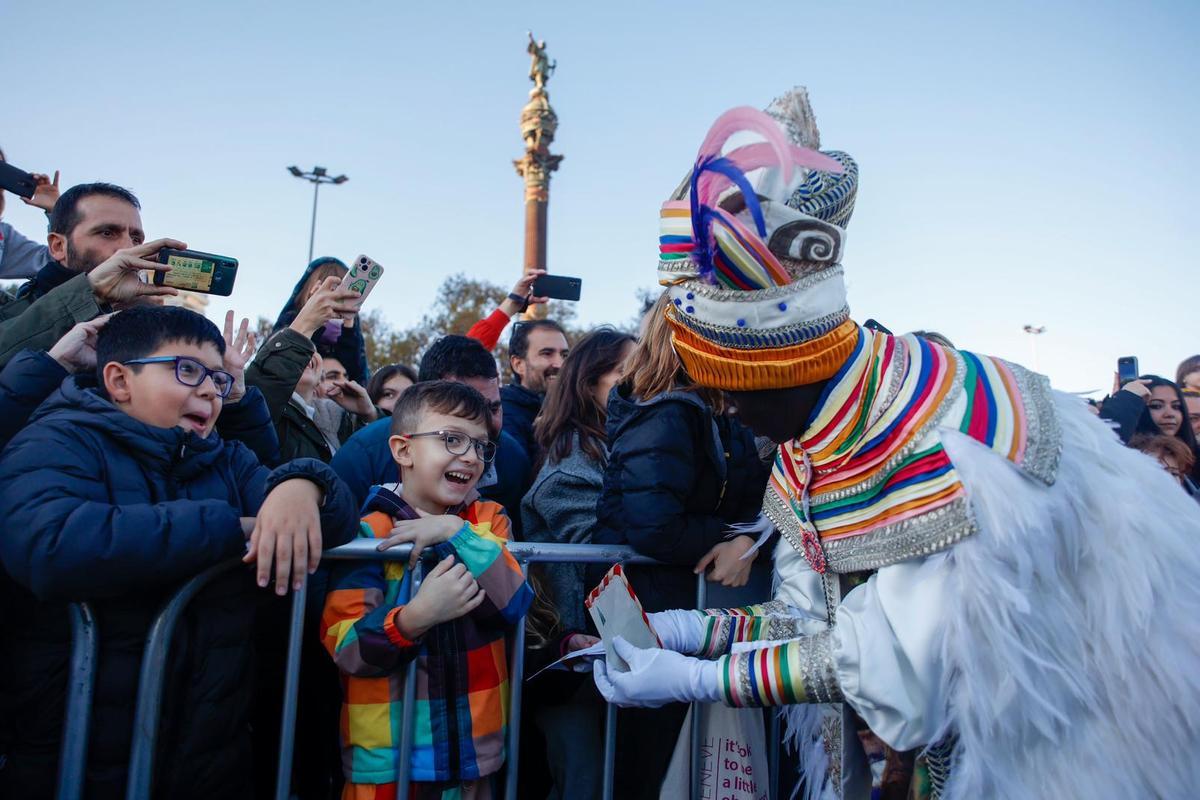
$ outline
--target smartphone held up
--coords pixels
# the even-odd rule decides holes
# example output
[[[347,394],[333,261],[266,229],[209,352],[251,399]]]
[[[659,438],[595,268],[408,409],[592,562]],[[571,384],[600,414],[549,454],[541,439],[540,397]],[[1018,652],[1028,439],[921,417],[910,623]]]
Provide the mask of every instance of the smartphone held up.
[[[170,267],[167,271],[154,273],[153,285],[170,287],[199,293],[228,296],[232,293],[239,262],[234,258],[191,250],[164,248],[158,252],[157,261]]]

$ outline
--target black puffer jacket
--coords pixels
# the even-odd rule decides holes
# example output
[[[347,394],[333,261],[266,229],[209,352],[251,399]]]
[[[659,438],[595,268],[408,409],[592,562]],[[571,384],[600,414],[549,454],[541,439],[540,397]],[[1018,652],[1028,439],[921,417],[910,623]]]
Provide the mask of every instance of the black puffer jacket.
[[[0,581],[0,797],[52,797],[63,716],[70,637],[65,603],[85,599],[95,607],[100,641],[88,759],[87,798],[118,798],[124,795],[140,656],[154,614],[185,579],[216,563],[235,560],[245,546],[239,517],[256,515],[268,490],[283,479],[306,478],[325,488],[321,519],[325,547],[342,544],[354,535],[358,517],[349,491],[326,464],[303,459],[269,471],[242,444],[144,424],[125,413],[74,377],[40,407],[29,425],[16,435],[0,459],[0,554],[5,570]],[[252,765],[247,711],[253,686],[254,640],[251,631],[255,604],[276,602],[272,594],[256,588],[249,570],[241,566],[201,591],[181,618],[168,658],[156,773],[156,797],[230,799],[249,796]]]
[[[694,606],[696,579],[691,570],[714,545],[728,538],[728,524],[754,520],[759,512],[769,470],[758,457],[752,432],[728,416],[714,416],[708,406],[693,392],[669,392],[644,403],[630,397],[628,386],[618,386],[609,397],[607,431],[610,454],[597,511],[597,527],[592,542],[630,545],[645,555],[680,566],[676,568],[627,569],[627,574],[647,611]],[[593,585],[603,573],[592,568],[589,585]]]

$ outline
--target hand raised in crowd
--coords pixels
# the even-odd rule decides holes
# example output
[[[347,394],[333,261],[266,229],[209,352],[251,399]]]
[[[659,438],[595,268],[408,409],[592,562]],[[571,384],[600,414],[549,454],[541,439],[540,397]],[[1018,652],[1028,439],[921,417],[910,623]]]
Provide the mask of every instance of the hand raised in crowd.
[[[319,564],[322,548],[319,508],[322,498],[322,490],[314,482],[301,478],[293,478],[278,484],[266,497],[255,520],[244,562],[256,564],[256,577],[259,587],[266,587],[270,581],[273,563],[276,595],[286,595],[290,581],[292,589],[300,589],[306,573],[314,572]]]
[[[756,553],[744,559],[742,557],[753,545],[755,540],[749,536],[741,535],[716,545],[699,561],[694,570],[694,574],[700,574],[711,566],[712,570],[709,579],[718,582],[725,587],[738,587],[746,585]]]
[[[48,213],[53,210],[60,194],[59,183],[60,173],[56,170],[52,181],[47,175],[36,173],[30,173],[37,185],[33,196],[29,198],[21,197],[24,203],[42,209]]]
[[[1150,395],[1149,380],[1141,379],[1136,379],[1121,385],[1118,373],[1114,373],[1114,386],[1112,394],[1122,390],[1129,392],[1139,397],[1144,401],[1149,401]]]
[[[482,603],[486,596],[464,564],[455,564],[454,555],[443,559],[424,577],[415,596],[400,612],[397,623],[402,633],[410,640],[418,638],[435,625],[463,617]]]
[[[377,411],[365,388],[353,380],[343,380],[339,381],[333,381],[325,396],[333,400],[341,407],[349,412],[357,415],[367,421],[375,420],[377,416]]]
[[[96,365],[96,343],[98,334],[113,314],[107,314],[75,325],[48,351],[48,355],[70,373],[81,372],[94,369]]]
[[[464,523],[462,519],[453,515],[428,515],[415,520],[401,520],[396,522],[390,535],[377,546],[377,550],[382,551],[406,543],[413,543],[412,555],[409,560],[409,568],[415,567],[423,550],[427,547],[447,541],[460,531]]]
[[[532,296],[532,287],[538,277],[547,274],[546,270],[538,268],[527,269],[511,290],[513,295],[525,298],[527,306],[548,303],[549,297]],[[522,311],[521,305],[509,297],[502,302],[501,309],[510,317]]]
[[[245,395],[246,389],[244,377],[245,367],[256,351],[256,334],[249,330],[249,318],[243,318],[234,336],[234,310],[229,310],[226,315],[223,330],[223,336],[226,346],[223,362],[224,369],[234,376],[234,384],[229,394],[225,399],[225,404],[236,403]]]
[[[357,302],[360,296],[355,291],[339,289],[342,280],[334,275],[325,279],[318,290],[308,299],[289,327],[308,338],[328,321],[338,317],[345,317],[355,315],[358,309]]]
[[[163,248],[187,249],[184,242],[164,238],[119,250],[86,275],[97,300],[119,308],[124,308],[157,297],[179,294],[177,289],[165,286],[159,286],[143,281],[139,273],[145,270],[157,272],[168,272],[170,267],[150,259]]]

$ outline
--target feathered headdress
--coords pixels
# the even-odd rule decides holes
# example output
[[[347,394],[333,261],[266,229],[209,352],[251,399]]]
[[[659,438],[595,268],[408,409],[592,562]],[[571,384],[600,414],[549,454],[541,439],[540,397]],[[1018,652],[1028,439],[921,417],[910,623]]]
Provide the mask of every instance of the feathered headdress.
[[[804,90],[796,90],[773,103],[770,115],[745,106],[728,111],[716,121],[701,144],[689,179],[661,209],[660,282],[669,287],[674,307],[669,311],[676,347],[694,380],[722,389],[767,388],[798,385],[828,367],[812,368],[814,351],[822,364],[845,349],[850,330],[839,261],[844,232],[842,228],[852,209],[858,168],[844,153],[821,153],[803,145],[820,143]],[[750,133],[764,140],[723,151],[732,138]],[[829,354],[815,341],[834,333],[837,353]],[[745,365],[753,360],[771,364],[756,371]],[[781,129],[775,118],[784,119],[788,134]]]

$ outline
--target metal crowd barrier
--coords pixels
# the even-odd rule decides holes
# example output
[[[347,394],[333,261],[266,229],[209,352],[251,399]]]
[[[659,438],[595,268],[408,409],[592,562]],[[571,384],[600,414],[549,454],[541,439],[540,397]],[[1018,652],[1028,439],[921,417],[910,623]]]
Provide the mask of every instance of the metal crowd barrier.
[[[161,711],[168,651],[179,617],[195,595],[211,581],[242,564],[240,560],[214,566],[189,580],[173,595],[156,618],[148,635],[140,672],[126,800],[147,800],[151,797],[158,722]],[[95,619],[86,604],[71,605],[73,640],[70,683],[59,770],[58,800],[76,800],[82,795],[97,642]],[[307,580],[299,591],[293,591],[275,799],[289,799],[300,664],[300,652],[307,588]],[[600,545],[510,542],[508,548],[526,574],[530,563],[580,563],[662,565],[628,547]],[[517,799],[520,761],[520,732],[525,653],[525,624],[522,616],[511,638],[510,703],[504,798]],[[415,715],[416,659],[406,667],[396,797],[408,797]],[[380,552],[375,541],[361,540],[324,552],[324,560],[407,561],[413,545],[403,545]],[[617,721],[616,706],[606,707],[602,798],[608,800],[613,798]],[[691,798],[702,798],[704,770],[700,756],[702,740],[700,704],[694,704],[691,719]],[[779,717],[772,712],[768,736],[768,798],[778,799]],[[707,582],[702,574],[697,579],[696,608],[705,609]],[[401,601],[406,602],[420,585],[421,569],[415,570]]]

